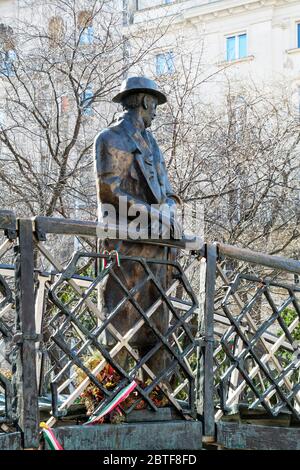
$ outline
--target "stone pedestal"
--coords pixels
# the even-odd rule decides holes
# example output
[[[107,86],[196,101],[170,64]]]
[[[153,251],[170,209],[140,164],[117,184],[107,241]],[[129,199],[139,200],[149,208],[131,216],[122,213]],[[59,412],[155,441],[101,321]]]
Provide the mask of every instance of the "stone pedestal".
[[[55,435],[65,450],[107,450],[111,451],[118,450],[200,450],[202,447],[202,423],[197,421],[174,420],[176,421],[147,422],[116,424],[105,424],[84,426],[80,425],[76,426],[66,426],[54,428]],[[46,442],[45,449],[49,449]]]

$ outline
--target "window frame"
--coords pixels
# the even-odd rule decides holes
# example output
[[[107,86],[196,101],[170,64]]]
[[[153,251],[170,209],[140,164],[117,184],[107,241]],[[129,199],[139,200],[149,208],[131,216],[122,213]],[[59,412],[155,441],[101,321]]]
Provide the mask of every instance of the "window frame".
[[[9,77],[14,77],[15,73],[14,66],[17,59],[17,55],[15,49],[10,49],[8,50],[0,53],[0,76],[8,78]]]
[[[249,37],[248,32],[246,29],[235,33],[229,33],[224,36],[225,40],[225,60],[226,62],[230,62],[244,59],[248,57],[249,55]],[[230,59],[228,57],[228,49],[227,45],[230,38],[234,38],[235,40],[235,54],[234,58]],[[246,36],[246,53],[244,56],[240,57],[240,43],[239,38],[242,36]]]
[[[94,104],[94,95],[93,86],[91,85],[87,85],[85,89],[81,92],[80,99],[80,106],[82,110],[82,116],[88,116],[90,117],[94,115],[93,102]]]
[[[291,91],[291,101],[293,113],[296,119],[300,120],[300,81],[298,80],[293,83]]]
[[[79,33],[79,46],[88,46],[94,44],[95,39],[95,35],[94,18],[92,12],[89,10],[82,10],[77,13],[77,26]]]
[[[91,25],[81,28],[79,32],[79,45],[93,45],[94,43],[94,34],[95,32],[94,27],[91,23]]]
[[[56,47],[58,43],[62,40],[65,34],[65,25],[64,21],[62,17],[58,15],[55,15],[50,18],[48,22],[48,29],[49,43],[51,47]]]
[[[173,50],[168,50],[166,51],[162,51],[156,54],[155,57],[155,74],[158,76],[166,75],[170,75],[174,74],[176,70],[175,65],[175,55]],[[161,71],[158,70],[158,63],[159,57],[164,57],[164,69]],[[171,67],[167,64],[172,63]],[[166,57],[169,55],[169,58]]]

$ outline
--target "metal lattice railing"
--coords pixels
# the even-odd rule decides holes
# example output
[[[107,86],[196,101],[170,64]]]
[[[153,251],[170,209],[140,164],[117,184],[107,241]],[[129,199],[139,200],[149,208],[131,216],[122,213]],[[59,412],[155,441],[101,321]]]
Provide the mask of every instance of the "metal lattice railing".
[[[91,272],[95,262],[105,256],[95,253],[77,252],[67,267],[61,271],[48,291],[52,307],[51,316],[46,327],[51,333],[51,338],[47,345],[47,352],[53,364],[48,374],[52,372],[51,386],[53,402],[53,416],[58,418],[64,415],[66,410],[80,395],[89,382],[98,388],[103,397],[99,403],[99,410],[113,399],[119,391],[133,379],[147,377],[147,383],[137,385],[134,402],[127,409],[120,407],[126,415],[138,407],[142,401],[155,411],[157,408],[153,399],[153,391],[158,387],[171,405],[182,415],[195,415],[195,356],[196,352],[195,331],[191,329],[198,301],[180,265],[176,262],[121,256],[121,266],[117,269],[115,260],[110,260],[105,270],[89,279],[80,277],[81,261],[88,265]],[[109,275],[113,278],[122,293],[117,306],[105,315],[99,306],[99,295]],[[143,273],[139,282],[129,290],[122,279],[122,266],[123,262],[138,264],[141,268]],[[153,334],[151,348],[141,357],[131,342],[146,326],[148,334]],[[111,366],[120,379],[112,391],[105,388],[98,377],[107,365]],[[137,299],[145,286],[149,283],[154,286],[158,294],[154,304],[145,309]],[[166,291],[160,284],[151,267],[164,264],[171,272],[172,284]],[[134,310],[135,317],[127,333],[118,331],[118,323],[122,323],[124,307],[128,302]],[[165,309],[165,314],[169,316],[169,326],[166,332],[160,331],[155,320],[157,309]],[[151,359],[158,361],[158,354],[166,354],[166,366],[158,371],[151,369]],[[86,357],[95,355],[99,353],[102,359],[94,370],[89,370],[85,363]],[[59,395],[69,389],[71,384],[73,391],[63,404],[58,406]],[[74,367],[81,369],[86,379],[77,385]],[[39,245],[40,249],[47,258],[55,262],[49,252]],[[177,399],[178,395],[186,397],[184,409],[179,403]],[[109,347],[102,341],[109,333],[111,343]],[[184,299],[177,298],[174,292],[179,288]],[[63,364],[58,373],[52,374],[59,364]],[[60,355],[55,358],[58,350]]]
[[[255,264],[251,264],[239,258],[238,249],[235,257],[231,255],[231,270],[225,273],[226,260],[217,265],[217,274],[215,304],[215,334],[216,346],[214,354],[215,403],[219,408],[216,414],[216,420],[220,419],[224,413],[232,412],[242,406],[250,410],[264,409],[270,416],[276,416],[283,411],[291,414],[296,421],[300,421],[300,351],[299,347],[300,289],[293,281],[292,272],[300,269],[295,262],[291,261],[291,266],[276,263],[276,257],[270,257],[268,268]],[[290,268],[284,272],[283,267]]]
[[[9,269],[2,269],[0,275],[0,357],[1,361],[0,372],[0,397],[1,401],[0,408],[0,429],[2,433],[12,429],[15,422],[15,416],[13,408],[13,404],[15,397],[12,380],[13,376],[12,364],[14,349],[15,319],[15,306],[14,271]],[[2,231],[0,249],[0,261],[3,266],[9,266],[13,260],[14,255],[13,251],[16,235],[16,220],[12,212],[7,211],[3,211],[0,216],[0,228]]]
[[[300,274],[299,262],[220,244],[207,244],[196,252],[189,252],[177,262],[167,258],[149,258],[121,255],[119,267],[114,256],[96,252],[97,223],[39,217],[34,220],[16,218],[4,211],[0,219],[0,229],[4,231],[3,243],[0,247],[0,341],[10,343],[12,351],[12,380],[0,374],[0,387],[3,391],[4,405],[0,426],[14,424],[7,430],[20,429],[24,448],[38,447],[39,421],[39,399],[49,393],[52,401],[50,427],[63,418],[78,401],[83,393],[92,387],[96,392],[98,399],[92,412],[97,414],[111,402],[125,386],[133,381],[137,384],[130,400],[122,402],[119,409],[126,420],[138,409],[159,414],[158,407],[166,407],[173,412],[160,419],[202,419],[204,437],[215,439],[215,423],[224,415],[245,406],[249,410],[263,410],[273,418],[286,411],[298,424],[300,420],[300,353],[299,348],[300,288],[294,281],[294,273]],[[114,304],[107,306],[103,295],[110,279],[118,292]],[[136,284],[128,285],[124,280],[124,265],[128,271],[130,263],[139,269]],[[143,351],[135,339],[149,334],[152,339]],[[160,246],[184,248],[185,242],[159,241]],[[144,289],[150,285],[155,293],[150,304],[143,297]],[[131,311],[131,322],[124,330],[123,318],[126,311]],[[112,386],[103,375],[107,369],[114,378]],[[157,321],[162,312],[166,313],[167,323]],[[168,273],[166,277],[158,275],[158,265]],[[105,269],[100,270],[100,261],[105,257],[107,262]],[[96,356],[97,362],[88,361]]]

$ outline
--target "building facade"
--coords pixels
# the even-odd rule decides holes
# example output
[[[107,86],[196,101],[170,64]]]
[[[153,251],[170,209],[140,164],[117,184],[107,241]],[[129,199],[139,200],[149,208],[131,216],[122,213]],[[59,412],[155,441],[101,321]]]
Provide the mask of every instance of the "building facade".
[[[128,0],[128,23],[135,29],[146,23],[156,27],[159,22],[166,27],[167,32],[158,45],[156,53],[148,63],[148,69],[155,75],[170,74],[181,65],[177,60],[179,44],[183,55],[191,53],[196,57],[202,55],[202,61],[210,71],[226,70],[226,74],[232,83],[250,79],[267,86],[284,81],[289,85],[299,107],[300,87],[300,0],[186,0]],[[210,96],[215,96],[216,90],[214,81]]]

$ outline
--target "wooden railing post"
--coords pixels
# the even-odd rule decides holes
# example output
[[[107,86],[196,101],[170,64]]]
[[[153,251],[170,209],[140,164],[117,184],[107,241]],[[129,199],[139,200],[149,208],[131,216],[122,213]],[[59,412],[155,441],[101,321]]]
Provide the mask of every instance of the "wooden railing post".
[[[205,301],[204,316],[201,320],[200,333],[200,340],[201,344],[199,348],[198,365],[198,378],[197,382],[198,400],[198,411],[203,417],[203,441],[209,442],[214,440],[215,436],[214,403],[214,388],[213,365],[214,339],[214,302],[215,290],[216,272],[217,250],[216,245],[208,245],[206,247],[206,266],[205,289]]]
[[[37,340],[35,321],[34,276],[34,263],[33,242],[32,221],[29,219],[19,219],[18,224],[19,246],[17,247],[15,276],[16,296],[16,311],[17,315],[16,326],[15,342],[18,347],[17,350],[15,364],[16,371],[15,378],[15,389],[16,399],[15,410],[18,425],[22,433],[24,448],[37,448],[39,444],[38,436],[39,426],[38,394],[36,376],[36,351],[35,344]]]

